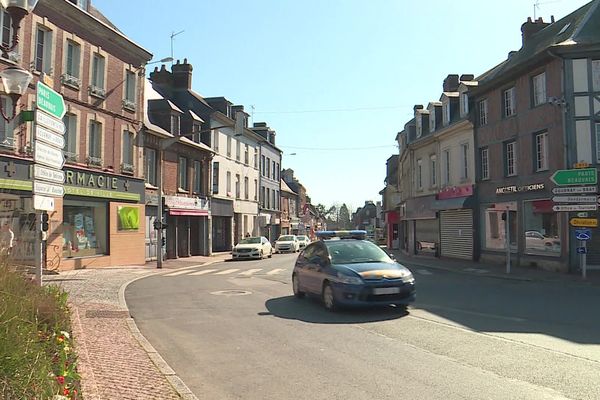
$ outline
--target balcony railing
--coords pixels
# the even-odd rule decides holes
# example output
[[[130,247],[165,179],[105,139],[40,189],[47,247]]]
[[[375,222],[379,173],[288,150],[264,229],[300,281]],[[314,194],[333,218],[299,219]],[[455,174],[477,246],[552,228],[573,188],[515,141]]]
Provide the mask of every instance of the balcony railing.
[[[123,99],[122,102],[122,104],[123,108],[131,111],[135,111],[136,109],[136,103],[132,101],[127,99]]]
[[[121,172],[124,173],[129,174],[133,174],[134,172],[134,165],[127,163],[122,163],[121,166]]]
[[[102,158],[101,158],[89,156],[86,159],[88,166],[101,167],[103,162]]]
[[[66,73],[62,75],[61,76],[61,81],[63,85],[69,86],[78,90],[80,90],[79,89],[81,85],[81,79]]]
[[[77,153],[65,151],[63,153],[65,157],[66,162],[76,162],[78,157]]]
[[[89,87],[89,91],[90,95],[100,98],[105,99],[106,97],[106,91],[105,89],[94,85],[90,85]]]

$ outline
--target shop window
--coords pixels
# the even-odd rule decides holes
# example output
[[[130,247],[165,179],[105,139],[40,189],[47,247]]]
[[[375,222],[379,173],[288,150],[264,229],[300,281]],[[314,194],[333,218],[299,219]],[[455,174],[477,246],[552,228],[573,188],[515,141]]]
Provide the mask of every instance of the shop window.
[[[108,254],[107,248],[108,236],[107,222],[108,218],[107,203],[96,203],[88,201],[81,201],[65,200],[63,208],[63,256],[71,258],[76,257],[84,257]]]
[[[537,200],[535,201],[526,201],[524,204],[524,224],[525,246],[525,252],[531,254],[541,255],[560,256],[561,250],[560,234],[559,213],[552,211],[553,204],[551,200]]]
[[[516,251],[517,247],[517,222],[518,214],[516,210],[516,204],[512,203],[498,203],[490,205],[482,205],[482,218],[481,222],[483,245],[484,249],[497,250],[506,250],[506,218],[505,213],[509,210],[510,244],[511,250]]]

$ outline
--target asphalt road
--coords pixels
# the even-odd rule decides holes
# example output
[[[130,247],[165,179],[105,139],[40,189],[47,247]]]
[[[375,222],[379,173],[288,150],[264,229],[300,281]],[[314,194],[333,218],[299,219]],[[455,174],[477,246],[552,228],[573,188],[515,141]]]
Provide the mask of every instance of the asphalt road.
[[[202,399],[346,399],[353,400],[376,399],[600,399],[600,293],[592,286],[516,281],[453,273],[434,269],[412,268],[417,281],[417,302],[405,313],[392,309],[349,310],[334,314],[324,310],[316,299],[294,299],[290,279],[295,255],[274,255],[273,259],[221,263],[144,278],[131,284],[126,291],[126,299],[132,315],[141,331],[195,394]]]

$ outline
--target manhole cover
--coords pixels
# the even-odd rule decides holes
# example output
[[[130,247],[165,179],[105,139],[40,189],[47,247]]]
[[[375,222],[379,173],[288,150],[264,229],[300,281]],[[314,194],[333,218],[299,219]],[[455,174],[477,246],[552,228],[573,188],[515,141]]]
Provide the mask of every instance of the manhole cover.
[[[210,292],[214,295],[231,296],[242,296],[251,294],[253,292],[242,290],[223,290],[221,291]]]

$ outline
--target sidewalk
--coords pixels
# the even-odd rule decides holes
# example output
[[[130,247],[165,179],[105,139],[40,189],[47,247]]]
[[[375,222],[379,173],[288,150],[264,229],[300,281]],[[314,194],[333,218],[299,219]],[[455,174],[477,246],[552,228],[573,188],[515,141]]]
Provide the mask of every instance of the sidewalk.
[[[587,280],[582,278],[581,273],[575,274],[570,274],[557,272],[553,272],[535,268],[519,267],[512,264],[510,274],[506,274],[506,265],[498,264],[489,264],[465,260],[460,260],[444,258],[437,258],[430,256],[408,256],[398,250],[392,250],[389,252],[395,256],[397,261],[410,267],[420,267],[443,270],[467,274],[473,274],[495,278],[503,279],[527,281],[536,281],[559,282],[600,286],[600,270],[587,270]]]
[[[82,390],[85,400],[150,400],[197,399],[138,330],[134,321],[130,316],[124,297],[125,288],[130,283],[141,278],[173,269],[179,269],[223,261],[231,257],[229,253],[219,253],[212,257],[191,257],[184,259],[164,261],[163,270],[156,269],[156,262],[150,262],[143,266],[116,267],[97,269],[87,269],[62,272],[56,275],[44,275],[44,283],[58,285],[69,293],[72,316],[72,327],[79,358],[78,370],[82,378]]]

